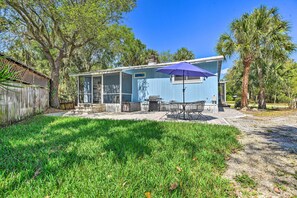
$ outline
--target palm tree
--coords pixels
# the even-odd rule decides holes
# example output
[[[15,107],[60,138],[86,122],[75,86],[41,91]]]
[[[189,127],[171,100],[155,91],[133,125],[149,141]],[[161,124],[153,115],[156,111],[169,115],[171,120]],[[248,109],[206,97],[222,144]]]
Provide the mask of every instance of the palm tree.
[[[258,109],[266,109],[265,90],[265,76],[269,75],[268,71],[270,71],[269,67],[273,67],[280,64],[284,64],[288,58],[289,53],[291,53],[295,48],[295,47],[291,40],[291,37],[288,36],[289,28],[288,22],[282,20],[276,8],[268,9],[264,5],[255,10],[251,17],[251,18],[256,25],[256,31],[259,32],[257,40],[259,40],[260,49],[259,50],[259,56],[255,60],[255,65],[257,69],[259,85]]]
[[[256,67],[259,80],[259,97],[258,104],[259,108],[266,108],[265,99],[265,90],[264,75],[265,75],[263,67],[269,65],[274,62],[278,62],[286,60],[288,53],[293,51],[295,47],[287,33],[289,29],[287,22],[282,20],[281,19],[276,8],[268,9],[263,5],[259,8],[254,10],[253,14],[244,14],[241,18],[236,20],[231,23],[231,34],[222,34],[216,48],[218,53],[228,57],[236,53],[239,54],[240,59],[242,62],[244,67],[243,72],[242,89],[241,104],[241,108],[248,108],[248,89],[250,69],[252,64]]]
[[[256,31],[254,31],[254,26],[250,19],[250,15],[245,14],[239,19],[234,20],[231,24],[231,34],[226,33],[221,36],[218,43],[216,47],[217,52],[225,57],[231,57],[234,53],[238,53],[240,57],[240,60],[244,66],[243,71],[242,87],[241,96],[241,108],[248,108],[248,86],[250,69],[251,65],[255,58],[255,52],[257,52],[258,42],[256,41],[257,35]]]
[[[156,50],[151,49],[147,49],[145,54],[147,61],[146,59],[146,64],[150,62],[160,63],[159,54]]]
[[[194,53],[186,48],[185,47],[181,47],[183,48],[178,49],[176,53],[173,56],[173,60],[176,61],[180,61],[194,59],[195,57]]]

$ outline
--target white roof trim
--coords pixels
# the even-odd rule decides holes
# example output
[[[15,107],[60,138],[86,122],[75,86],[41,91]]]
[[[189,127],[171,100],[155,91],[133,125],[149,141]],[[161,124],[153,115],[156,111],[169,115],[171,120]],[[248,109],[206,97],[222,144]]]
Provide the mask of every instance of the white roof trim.
[[[165,63],[162,63],[150,65],[144,65],[132,66],[120,67],[102,70],[100,70],[92,72],[87,72],[75,74],[70,74],[70,76],[78,76],[95,75],[102,74],[119,72],[124,70],[137,69],[156,68],[162,67],[175,64],[182,62],[186,62],[194,64],[208,62],[221,61],[225,58],[222,56],[214,56],[210,57],[196,59],[188,60]]]

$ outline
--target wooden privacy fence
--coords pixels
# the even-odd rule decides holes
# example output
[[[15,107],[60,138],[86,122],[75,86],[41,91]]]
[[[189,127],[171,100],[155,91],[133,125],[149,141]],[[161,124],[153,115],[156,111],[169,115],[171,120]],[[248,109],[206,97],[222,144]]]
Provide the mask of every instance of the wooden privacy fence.
[[[6,65],[10,65],[12,71],[17,71],[17,79],[12,84],[16,86],[8,89],[0,89],[0,125],[5,125],[21,120],[25,118],[44,111],[49,107],[49,87],[50,79],[46,76],[23,64],[10,58],[5,58],[0,54],[2,57],[0,61]]]
[[[21,85],[25,87],[19,88],[11,88],[8,90],[0,89],[0,115],[1,125],[5,125],[14,122],[18,121],[35,114],[40,113],[47,109],[49,105],[49,93],[48,89],[25,85]]]

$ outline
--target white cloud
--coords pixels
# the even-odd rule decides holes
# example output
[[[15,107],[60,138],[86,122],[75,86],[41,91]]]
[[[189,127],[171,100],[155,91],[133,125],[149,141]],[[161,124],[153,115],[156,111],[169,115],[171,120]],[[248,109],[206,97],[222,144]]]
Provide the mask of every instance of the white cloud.
[[[230,68],[226,68],[222,70],[221,69],[221,74],[224,75],[226,74],[229,69]]]

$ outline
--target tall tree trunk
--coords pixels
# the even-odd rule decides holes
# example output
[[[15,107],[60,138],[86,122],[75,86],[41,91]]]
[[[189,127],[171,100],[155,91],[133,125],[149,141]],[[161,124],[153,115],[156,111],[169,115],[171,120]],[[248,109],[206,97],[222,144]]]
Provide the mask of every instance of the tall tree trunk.
[[[242,84],[242,91],[241,102],[241,106],[242,110],[244,108],[248,108],[248,91],[249,75],[251,63],[251,58],[249,57],[250,58],[245,58],[243,61],[244,68]]]
[[[263,76],[263,72],[261,66],[257,65],[258,78],[259,82],[259,90],[260,88],[259,92],[258,105],[258,109],[266,109],[265,92],[265,88]]]
[[[54,108],[59,108],[60,106],[58,95],[59,85],[60,69],[63,63],[63,59],[65,56],[65,43],[63,46],[63,49],[60,50],[58,55],[56,59],[54,59],[49,49],[45,47],[43,48],[44,52],[45,55],[48,60],[51,67],[51,74],[50,93],[50,106]]]
[[[58,60],[52,63],[55,65],[51,65],[52,67],[51,74],[51,78],[50,95],[50,106],[54,108],[59,108],[60,106],[58,95],[59,85],[60,68],[62,63],[62,61],[60,60]]]

